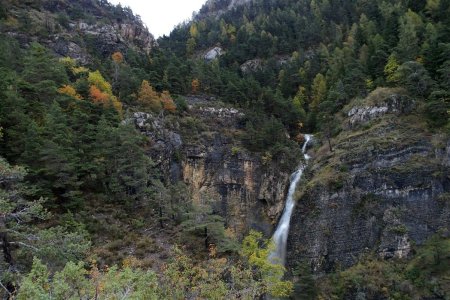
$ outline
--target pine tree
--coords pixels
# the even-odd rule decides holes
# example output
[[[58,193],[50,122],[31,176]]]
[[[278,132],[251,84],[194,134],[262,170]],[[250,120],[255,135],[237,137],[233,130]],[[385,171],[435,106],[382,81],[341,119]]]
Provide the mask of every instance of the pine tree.
[[[41,45],[36,43],[32,43],[24,59],[24,68],[22,74],[21,74],[24,81],[22,84],[22,91],[26,96],[27,98],[40,100],[35,105],[34,109],[37,110],[43,105],[43,102],[50,103],[57,94],[57,88],[64,84],[68,84],[68,77],[63,65],[50,54],[48,50]]]

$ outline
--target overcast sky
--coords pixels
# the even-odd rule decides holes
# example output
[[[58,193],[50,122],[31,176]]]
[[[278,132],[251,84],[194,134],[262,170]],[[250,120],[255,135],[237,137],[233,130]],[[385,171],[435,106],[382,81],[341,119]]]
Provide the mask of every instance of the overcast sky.
[[[122,6],[128,6],[133,10],[134,14],[140,15],[143,21],[147,26],[150,32],[156,37],[166,34],[167,36],[175,26],[180,23],[191,18],[193,12],[199,10],[206,0],[109,0],[112,4],[117,4],[121,3]]]

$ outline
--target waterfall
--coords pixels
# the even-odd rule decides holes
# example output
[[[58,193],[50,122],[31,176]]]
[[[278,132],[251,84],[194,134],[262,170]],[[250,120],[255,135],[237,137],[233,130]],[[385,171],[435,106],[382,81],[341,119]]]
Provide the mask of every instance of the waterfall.
[[[302,148],[302,152],[304,156],[305,162],[301,164],[296,172],[291,175],[291,180],[288,193],[284,210],[282,216],[274,233],[272,238],[275,245],[275,249],[271,252],[269,256],[269,260],[273,263],[281,264],[285,265],[286,251],[286,246],[289,230],[291,216],[295,205],[295,201],[293,198],[297,185],[301,178],[306,167],[306,162],[311,158],[307,153],[306,155],[307,146],[313,135],[305,135],[305,141]]]

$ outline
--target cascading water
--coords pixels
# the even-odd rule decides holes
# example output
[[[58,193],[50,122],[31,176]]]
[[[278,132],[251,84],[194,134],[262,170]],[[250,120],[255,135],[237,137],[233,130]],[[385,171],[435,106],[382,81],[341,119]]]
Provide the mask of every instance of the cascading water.
[[[301,178],[306,167],[306,163],[310,158],[306,152],[308,144],[312,137],[312,135],[305,135],[305,140],[304,144],[302,148],[302,152],[304,156],[306,162],[301,164],[298,170],[291,175],[291,180],[288,193],[284,210],[281,218],[272,238],[274,242],[275,248],[269,256],[269,260],[273,263],[281,264],[285,265],[286,250],[286,246],[288,235],[291,217],[295,203],[293,197],[298,183]]]

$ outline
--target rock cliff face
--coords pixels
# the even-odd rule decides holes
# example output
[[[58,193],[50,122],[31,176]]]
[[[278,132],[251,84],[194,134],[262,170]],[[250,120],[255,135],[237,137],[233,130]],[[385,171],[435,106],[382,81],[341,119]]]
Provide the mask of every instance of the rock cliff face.
[[[105,1],[84,0],[80,1],[50,0],[32,1],[33,0],[20,2],[6,0],[4,5],[7,10],[8,20],[0,31],[14,37],[20,42],[23,47],[27,47],[32,42],[38,42],[52,49],[57,55],[68,56],[77,60],[82,64],[88,64],[93,62],[95,56],[106,57],[110,56],[113,52],[118,51],[125,53],[130,49],[148,54],[154,45],[154,38],[148,31],[139,18],[135,16],[129,9],[111,5]]]
[[[333,141],[335,150],[332,154],[324,147],[316,149],[305,183],[299,187],[299,200],[293,216],[289,235],[287,260],[289,267],[294,268],[298,262],[308,262],[314,272],[327,272],[354,264],[363,253],[374,252],[382,258],[404,258],[411,254],[414,245],[419,245],[436,232],[450,230],[450,141],[448,137],[429,133],[414,112],[408,115],[404,114],[405,101],[392,101],[405,98],[400,95],[385,95],[384,104],[365,104],[361,107],[353,107],[348,114],[349,129],[344,131]]]
[[[227,145],[226,141],[217,136],[213,144],[208,147],[186,147],[182,163],[182,179],[191,186],[193,201],[203,201],[205,197],[214,200],[214,210],[225,218],[227,226],[240,236],[247,232],[251,228],[270,234],[274,222],[283,208],[284,195],[289,178],[288,173],[281,172],[272,166],[262,166],[260,159],[248,154],[237,154],[233,155]]]
[[[174,182],[181,180],[188,184],[194,202],[205,201],[212,201],[213,210],[224,218],[226,227],[230,228],[238,237],[242,237],[251,228],[264,232],[267,237],[271,234],[277,220],[283,210],[285,197],[289,182],[290,170],[281,170],[276,163],[270,163],[264,164],[259,154],[251,153],[241,147],[236,136],[242,128],[241,120],[244,114],[233,108],[218,107],[195,97],[187,99],[192,104],[189,113],[179,119],[172,119],[168,118],[164,121],[159,117],[145,113],[135,113],[133,119],[137,127],[154,141],[149,154],[163,171],[166,181]]]

